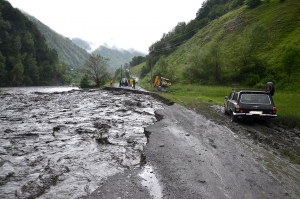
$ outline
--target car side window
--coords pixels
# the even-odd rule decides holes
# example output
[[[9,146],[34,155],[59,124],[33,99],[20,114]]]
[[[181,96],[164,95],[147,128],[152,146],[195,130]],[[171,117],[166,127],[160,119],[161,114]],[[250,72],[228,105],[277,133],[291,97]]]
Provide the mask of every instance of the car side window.
[[[238,94],[236,93],[234,93],[232,100],[238,101],[237,100],[237,98]]]
[[[231,93],[229,97],[229,100],[232,100],[234,93]]]

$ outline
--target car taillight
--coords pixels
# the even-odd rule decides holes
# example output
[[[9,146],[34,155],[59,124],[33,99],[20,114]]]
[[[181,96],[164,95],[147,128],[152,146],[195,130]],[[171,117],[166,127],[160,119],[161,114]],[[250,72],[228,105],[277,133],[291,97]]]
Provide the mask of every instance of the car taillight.
[[[275,107],[273,107],[273,113],[276,114],[277,110],[277,108]]]
[[[235,111],[238,112],[239,112],[239,107],[240,109],[239,105],[236,105],[235,107]]]

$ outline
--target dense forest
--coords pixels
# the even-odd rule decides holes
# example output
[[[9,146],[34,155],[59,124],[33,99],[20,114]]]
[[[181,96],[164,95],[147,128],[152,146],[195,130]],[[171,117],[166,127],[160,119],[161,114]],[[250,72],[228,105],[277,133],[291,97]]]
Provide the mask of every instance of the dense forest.
[[[153,69],[153,75],[161,75],[169,78],[174,82],[213,85],[230,85],[234,83],[249,87],[258,87],[264,84],[268,81],[273,81],[279,88],[300,89],[299,85],[300,59],[300,39],[299,34],[300,28],[298,19],[300,12],[300,5],[298,0],[248,0],[244,1],[234,0],[206,0],[196,14],[196,17],[187,24],[183,22],[178,24],[174,29],[163,35],[161,39],[150,46],[149,53],[145,58],[146,60],[142,65],[140,74],[141,78],[145,77],[150,80],[150,70]]]
[[[42,85],[56,85],[68,83],[71,80],[67,74],[67,68],[65,64],[59,62],[58,55],[56,50],[49,48],[46,43],[45,38],[39,31],[35,25],[17,9],[13,8],[10,3],[4,0],[0,0],[0,86],[19,86]]]

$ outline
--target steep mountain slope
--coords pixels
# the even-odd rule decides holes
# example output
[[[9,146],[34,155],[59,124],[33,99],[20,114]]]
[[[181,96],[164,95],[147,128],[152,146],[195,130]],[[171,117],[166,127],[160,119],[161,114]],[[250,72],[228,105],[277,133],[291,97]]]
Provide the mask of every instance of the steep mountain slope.
[[[89,42],[83,40],[79,38],[73,38],[72,41],[74,43],[83,49],[84,49],[88,52],[92,50],[90,43],[87,43]]]
[[[144,56],[146,55],[142,53],[134,50],[128,50],[113,48],[111,48],[106,45],[101,45],[101,46],[92,52],[93,53],[97,54],[101,54],[102,56],[107,58],[111,61],[109,61],[110,68],[112,72],[119,68],[126,63],[129,63],[132,59],[133,57],[138,56]]]
[[[24,13],[31,21],[35,23],[40,32],[45,36],[47,43],[51,48],[55,49],[58,53],[59,59],[64,62],[77,67],[82,68],[86,59],[88,59],[89,55],[88,51],[92,50],[89,43],[79,38],[75,38],[71,40],[57,33],[47,26],[34,17],[28,14],[29,13]],[[144,56],[144,54],[134,50],[131,51],[122,49],[107,47],[109,46],[103,45],[105,46],[101,46],[91,53],[100,54],[104,57],[109,58],[109,71],[113,72],[122,65],[129,63],[134,56]]]
[[[89,55],[89,53],[85,50],[81,48],[70,40],[70,39],[63,36],[57,33],[47,26],[34,17],[27,13],[23,13],[34,23],[35,23],[40,32],[45,36],[46,40],[47,43],[49,47],[54,49],[58,52],[58,56],[60,60],[72,66],[79,67],[77,68],[82,68],[86,59],[88,59]]]
[[[63,84],[69,82],[69,78],[67,72],[67,67],[59,62],[58,56],[56,50],[49,48],[44,37],[37,28],[20,10],[13,8],[9,2],[4,0],[0,0],[0,86],[26,86],[49,85],[54,85]]]
[[[266,82],[271,81],[275,83],[277,88],[287,88],[300,90],[300,81],[298,77],[300,73],[299,61],[299,56],[294,60],[297,64],[285,66],[283,62],[284,58],[289,55],[289,49],[295,49],[294,52],[299,52],[300,46],[300,36],[299,38],[300,26],[299,20],[300,14],[300,5],[298,0],[286,0],[282,2],[278,0],[263,1],[260,6],[252,9],[245,5],[237,9],[227,13],[211,22],[199,30],[191,39],[187,40],[172,53],[166,56],[161,56],[154,68],[153,75],[157,74],[161,74],[170,78],[175,82],[230,85],[233,83],[238,83],[243,86],[258,86]]]

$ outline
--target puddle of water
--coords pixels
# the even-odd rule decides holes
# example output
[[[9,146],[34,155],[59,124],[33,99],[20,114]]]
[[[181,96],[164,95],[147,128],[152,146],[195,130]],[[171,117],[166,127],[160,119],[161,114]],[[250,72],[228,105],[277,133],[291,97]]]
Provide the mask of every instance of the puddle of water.
[[[142,173],[140,173],[140,177],[142,177],[143,178],[142,183],[143,186],[147,188],[149,192],[153,199],[162,199],[163,197],[162,193],[162,189],[159,184],[159,182],[155,175],[151,166],[147,165],[145,165]]]

